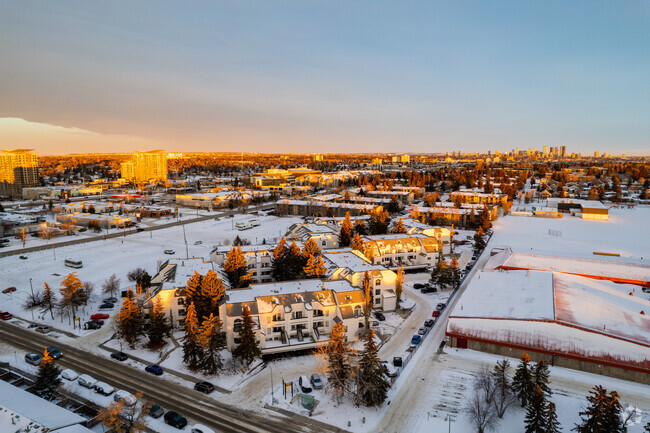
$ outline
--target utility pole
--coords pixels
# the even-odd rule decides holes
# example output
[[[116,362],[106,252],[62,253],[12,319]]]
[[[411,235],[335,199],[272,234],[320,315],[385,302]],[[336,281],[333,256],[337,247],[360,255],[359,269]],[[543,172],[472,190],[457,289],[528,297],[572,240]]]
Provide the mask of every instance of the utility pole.
[[[186,237],[185,227],[184,223],[182,226],[184,238],[184,240],[186,248],[186,259],[189,259],[188,245]]]
[[[32,283],[32,279],[31,276],[29,280],[30,282],[30,286],[32,298],[32,303],[34,299],[34,295]],[[33,308],[30,308],[31,313],[32,317],[32,322],[34,322],[34,315]]]

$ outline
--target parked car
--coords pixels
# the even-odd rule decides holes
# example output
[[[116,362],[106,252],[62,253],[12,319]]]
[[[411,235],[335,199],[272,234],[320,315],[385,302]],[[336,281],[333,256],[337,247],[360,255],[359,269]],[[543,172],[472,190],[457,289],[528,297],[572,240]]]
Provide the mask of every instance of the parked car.
[[[163,370],[160,366],[156,365],[149,365],[145,367],[145,371],[151,373],[155,375],[161,375],[163,374]]]
[[[52,330],[53,329],[49,326],[45,325],[40,325],[35,328],[35,331],[41,333],[45,334],[51,332]]]
[[[91,321],[92,320],[98,320],[107,319],[109,318],[109,314],[101,313],[97,313],[90,316]]]
[[[171,255],[175,254],[175,251],[170,249],[166,249],[168,250],[164,250],[164,254]]]
[[[83,374],[79,376],[77,381],[79,385],[83,386],[87,388],[93,388],[94,386],[98,381],[91,376],[90,376],[86,374]]]
[[[425,284],[421,283],[414,283],[413,287],[415,288],[413,289],[421,289],[425,287]]]
[[[16,287],[8,287],[1,292],[4,294],[6,294],[14,292],[17,290]]]
[[[111,353],[110,357],[119,361],[123,361],[129,358],[128,357],[125,353],[124,353],[120,351],[116,351]]]
[[[77,379],[80,375],[73,370],[71,369],[66,369],[61,372],[61,377],[69,381],[73,381]]]
[[[431,319],[427,319],[426,321],[425,319],[424,326],[427,327],[432,327],[435,322]]]
[[[432,314],[432,317],[438,317],[440,315],[440,311],[438,310],[434,310]]]
[[[164,415],[164,411],[159,405],[153,404],[155,405],[152,405],[149,411],[149,416],[153,418],[159,418]]]
[[[114,304],[109,302],[103,302],[99,307],[99,309],[110,309],[114,308]]]
[[[93,387],[96,393],[98,393],[107,396],[113,393],[115,390],[113,387],[104,382],[96,382],[94,386]]]
[[[401,367],[403,366],[403,362],[402,357],[397,357],[397,356],[393,358],[393,365],[396,367]]]
[[[174,427],[178,429],[183,429],[187,424],[187,419],[178,413],[174,411],[169,411],[164,414],[164,419],[165,423]]]
[[[28,257],[23,255],[19,256],[19,258],[23,260],[29,259],[28,258]]]
[[[38,354],[33,353],[29,353],[25,355],[25,361],[28,363],[32,365],[38,366],[42,360],[42,356]]]
[[[439,303],[438,305],[437,303],[436,309],[440,311],[442,311],[446,306],[446,304],[444,303]]]
[[[100,329],[103,324],[103,321],[89,321],[84,323],[84,329],[89,330],[93,330]]]
[[[113,303],[113,304],[117,302],[117,298],[115,297],[111,297],[103,299],[102,303]]]
[[[418,335],[422,335],[426,334],[427,330],[425,327],[420,327],[418,330]]]
[[[311,393],[313,389],[309,386],[309,382],[306,377],[302,376],[300,376],[298,380],[299,386],[302,393]]]
[[[385,321],[386,319],[384,314],[380,312],[376,311],[377,312],[374,312],[375,317],[380,321]]]
[[[411,344],[416,345],[420,344],[421,340],[422,340],[422,336],[420,335],[413,335],[411,342]]]
[[[0,319],[4,320],[8,320],[12,318],[14,316],[11,313],[7,312],[0,312]]]
[[[136,231],[138,232],[142,232],[145,231],[145,228],[141,227],[137,226],[139,227],[136,227]]]
[[[214,385],[209,382],[203,381],[202,381],[195,384],[194,389],[198,391],[205,393],[203,394],[208,394],[214,391]]]
[[[59,350],[53,347],[47,347],[46,349],[49,353],[52,358],[57,359],[61,358],[63,355],[63,353]]]
[[[437,288],[432,286],[427,286],[421,289],[421,293],[433,293],[437,292]]]
[[[134,406],[137,402],[137,398],[127,391],[123,390],[119,390],[115,392],[114,396],[114,400],[115,402],[124,401],[125,405],[128,406]]]
[[[214,433],[214,430],[211,429],[203,425],[199,424],[195,424],[191,429],[191,433]]]
[[[202,243],[202,241],[198,240],[200,241],[196,241],[195,240],[194,245],[201,245]]]
[[[310,377],[310,382],[313,388],[316,389],[322,389],[323,385],[323,383],[321,377],[317,374],[312,374]]]

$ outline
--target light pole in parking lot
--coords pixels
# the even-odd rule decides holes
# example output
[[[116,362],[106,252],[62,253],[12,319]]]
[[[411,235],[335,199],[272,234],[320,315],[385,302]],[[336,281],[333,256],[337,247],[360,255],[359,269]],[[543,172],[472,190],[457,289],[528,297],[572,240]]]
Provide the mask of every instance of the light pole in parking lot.
[[[454,422],[455,422],[452,415],[451,414],[447,414],[445,418],[445,421],[448,421],[449,425],[448,432],[450,433],[451,429],[451,423]]]
[[[34,299],[34,295],[32,283],[32,279],[31,276],[29,280],[30,282],[31,296],[32,296],[31,300],[33,303]],[[34,315],[33,308],[30,308],[31,313],[32,317],[32,322],[34,322]]]

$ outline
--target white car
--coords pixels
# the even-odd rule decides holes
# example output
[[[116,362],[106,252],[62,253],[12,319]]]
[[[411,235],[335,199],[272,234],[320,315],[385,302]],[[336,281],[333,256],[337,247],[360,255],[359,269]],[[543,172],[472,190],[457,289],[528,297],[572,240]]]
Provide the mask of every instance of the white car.
[[[115,390],[114,388],[106,383],[102,382],[98,382],[94,384],[94,391],[103,395],[107,396],[113,393]]]
[[[66,369],[61,372],[61,377],[69,381],[73,381],[77,379],[80,375],[73,370],[71,369]]]
[[[136,398],[132,394],[127,391],[123,390],[119,390],[115,392],[114,397],[114,401],[118,402],[119,401],[124,401],[124,403],[128,406],[134,406],[137,402]]]
[[[199,424],[194,424],[196,425],[192,426],[191,433],[213,433],[215,432],[211,429],[203,425]]]
[[[90,376],[85,374],[83,374],[78,377],[78,384],[87,388],[93,388],[97,382],[97,380]]]
[[[170,249],[166,249],[168,250],[164,250],[164,254],[171,255],[175,254],[175,251]]]

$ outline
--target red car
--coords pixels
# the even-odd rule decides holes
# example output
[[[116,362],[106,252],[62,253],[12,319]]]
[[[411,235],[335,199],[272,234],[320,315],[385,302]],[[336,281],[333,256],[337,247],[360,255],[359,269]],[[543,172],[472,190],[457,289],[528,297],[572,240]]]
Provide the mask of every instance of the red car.
[[[8,312],[0,312],[0,319],[7,320],[11,319],[14,316]]]
[[[434,310],[432,314],[432,317],[438,317],[440,313],[440,311],[436,310]]]
[[[2,292],[3,294],[7,294],[13,292],[15,292],[17,290],[16,287],[10,287],[8,288],[3,290]]]
[[[90,316],[91,321],[92,320],[95,320],[108,319],[110,315],[106,314],[98,313]]]

